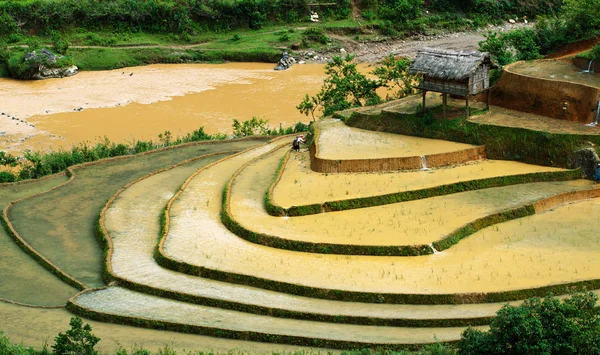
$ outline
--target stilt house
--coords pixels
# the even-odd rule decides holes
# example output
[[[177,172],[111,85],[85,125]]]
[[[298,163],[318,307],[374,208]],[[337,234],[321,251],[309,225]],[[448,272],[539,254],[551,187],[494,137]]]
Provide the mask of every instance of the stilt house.
[[[416,58],[409,69],[409,74],[419,74],[423,76],[423,81],[416,87],[423,92],[423,112],[425,108],[425,99],[427,91],[443,93],[444,118],[446,113],[447,94],[466,98],[467,117],[469,113],[469,97],[490,89],[489,80],[489,72],[491,68],[498,68],[491,60],[489,53],[473,51],[456,51],[428,48],[424,48],[418,52]]]

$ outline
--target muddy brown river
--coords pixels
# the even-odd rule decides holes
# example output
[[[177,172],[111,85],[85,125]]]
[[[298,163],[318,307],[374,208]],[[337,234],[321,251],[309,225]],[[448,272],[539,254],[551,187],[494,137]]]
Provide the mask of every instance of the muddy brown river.
[[[0,148],[17,154],[27,149],[41,150],[64,148],[85,141],[95,142],[104,136],[114,142],[130,142],[140,139],[157,139],[158,134],[168,130],[175,136],[183,135],[202,126],[207,133],[232,133],[232,119],[247,120],[256,117],[267,119],[270,127],[288,126],[300,121],[307,122],[311,120],[295,108],[306,94],[314,95],[320,88],[324,76],[324,66],[317,64],[296,65],[287,71],[273,71],[273,64],[259,63],[231,63],[225,64],[155,65],[106,71],[84,72],[69,78],[34,81],[20,81],[0,78]]]

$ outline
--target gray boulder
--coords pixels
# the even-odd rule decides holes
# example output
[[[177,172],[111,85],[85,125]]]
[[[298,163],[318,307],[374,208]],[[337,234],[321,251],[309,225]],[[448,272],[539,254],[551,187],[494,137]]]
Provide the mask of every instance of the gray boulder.
[[[286,52],[288,51],[284,51],[280,60],[277,64],[277,66],[273,69],[278,70],[283,70],[287,69],[291,66],[296,62],[295,58],[291,56]]]
[[[600,164],[600,159],[597,154],[594,148],[584,148],[574,152],[569,158],[568,161],[568,168],[575,169],[579,168],[584,174],[586,178],[590,179],[594,178],[597,166]]]
[[[40,80],[50,78],[59,78],[68,77],[77,74],[78,70],[77,66],[71,65],[67,67],[54,67],[58,59],[64,57],[53,53],[49,50],[44,48],[39,51],[33,51],[26,54],[23,62],[46,63],[38,65],[37,70],[28,79]]]

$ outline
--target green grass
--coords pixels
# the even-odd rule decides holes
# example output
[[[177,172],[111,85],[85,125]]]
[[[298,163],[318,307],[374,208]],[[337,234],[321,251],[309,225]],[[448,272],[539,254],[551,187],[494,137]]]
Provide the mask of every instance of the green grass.
[[[178,163],[196,156],[218,152],[246,149],[261,142],[259,141],[243,141],[239,142],[213,143],[181,147],[174,149],[109,161],[75,170],[75,180],[52,191],[23,201],[13,206],[9,212],[9,218],[21,236],[43,255],[68,274],[89,286],[95,287],[104,285],[102,278],[102,266],[103,254],[95,238],[95,222],[102,207],[115,192],[129,182],[155,171]],[[219,157],[214,157],[204,161],[207,163]]]

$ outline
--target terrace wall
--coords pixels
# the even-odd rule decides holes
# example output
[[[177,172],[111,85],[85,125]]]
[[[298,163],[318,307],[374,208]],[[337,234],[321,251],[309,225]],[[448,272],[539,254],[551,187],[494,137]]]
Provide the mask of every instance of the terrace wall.
[[[389,171],[416,170],[424,168],[424,162],[421,156],[377,158],[369,159],[350,159],[338,160],[321,158],[319,155],[319,147],[320,129],[318,126],[315,131],[315,138],[313,143],[310,148],[311,169],[316,172],[327,173],[372,172]],[[475,160],[486,159],[486,150],[485,146],[478,146],[457,151],[434,154],[425,156],[426,168],[440,167],[466,163]]]
[[[501,78],[491,90],[491,104],[515,110],[559,119],[585,123],[590,123],[594,121],[597,104],[600,99],[600,89],[582,84],[564,81],[539,78],[515,73],[510,69],[520,63],[515,63],[505,67]]]

